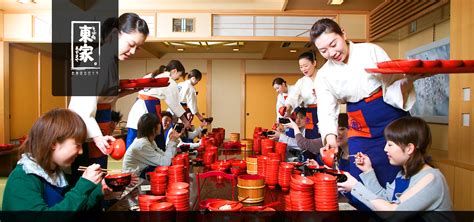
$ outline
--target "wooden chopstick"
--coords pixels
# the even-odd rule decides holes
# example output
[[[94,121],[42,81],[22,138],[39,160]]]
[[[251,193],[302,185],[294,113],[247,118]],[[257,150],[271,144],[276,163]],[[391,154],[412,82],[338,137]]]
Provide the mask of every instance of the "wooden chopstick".
[[[84,166],[83,166],[79,166],[78,169],[78,171],[84,171],[88,168]],[[106,172],[113,171],[110,169],[101,169],[101,171]]]

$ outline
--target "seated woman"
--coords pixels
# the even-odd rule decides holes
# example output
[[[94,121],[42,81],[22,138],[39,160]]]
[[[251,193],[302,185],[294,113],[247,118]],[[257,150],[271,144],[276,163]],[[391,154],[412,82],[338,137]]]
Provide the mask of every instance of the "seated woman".
[[[55,109],[46,113],[35,122],[30,130],[27,138],[20,148],[21,157],[14,170],[10,173],[5,188],[3,199],[3,211],[88,211],[100,206],[100,202],[104,197],[102,182],[104,175],[99,164],[91,164],[84,172],[73,187],[69,184],[62,169],[70,167],[77,156],[82,154],[82,144],[87,136],[86,125],[78,114],[66,109]],[[74,219],[75,214],[62,214],[64,221],[68,221]],[[38,221],[45,220],[46,214],[36,214]]]
[[[296,113],[296,117],[294,121],[290,118],[290,123],[285,125],[284,124],[285,128],[293,128],[295,137],[290,137],[283,132],[277,131],[273,131],[275,132],[274,136],[270,136],[270,138],[274,139],[280,142],[283,142],[287,144],[287,151],[286,155],[289,162],[296,158],[301,162],[305,161],[309,159],[314,159],[317,157],[311,152],[306,152],[314,150],[311,148],[309,150],[300,146],[304,144],[298,144],[298,137],[296,137],[298,133],[300,138],[305,138],[307,121],[306,112],[307,112],[306,108],[301,107],[297,107],[294,112]],[[322,147],[322,143],[318,148]]]
[[[163,127],[164,137],[165,139],[168,138],[169,131],[170,133],[172,129],[173,128],[175,123],[173,121],[173,116],[170,112],[166,111],[162,111],[161,114],[162,118],[161,121],[162,121],[161,123]]]
[[[426,151],[431,142],[431,135],[429,127],[425,121],[416,117],[404,117],[390,123],[385,129],[384,134],[387,141],[384,151],[386,152],[391,165],[402,167],[395,180],[384,188],[379,184],[371,162],[368,156],[358,152],[356,159],[356,166],[363,172],[359,175],[363,183],[359,182],[347,172],[346,175],[348,178],[346,182],[338,183],[339,191],[351,192],[352,196],[362,202],[371,209],[377,211],[449,211],[453,208],[448,187],[445,179],[442,173],[428,164],[425,160]]]
[[[177,140],[180,136],[180,134],[173,130],[169,133],[170,137],[170,141],[166,146],[166,150],[164,151],[159,148],[154,140],[155,137],[161,133],[161,124],[157,116],[151,113],[147,113],[140,117],[137,127],[137,138],[135,139],[127,150],[123,159],[123,165],[122,167],[123,171],[135,171],[141,178],[145,178],[145,174],[154,170],[155,166],[169,166],[171,163],[171,159],[177,154]]]
[[[338,117],[338,129],[337,142],[339,149],[340,147],[341,152],[338,152],[337,164],[339,170],[348,171],[349,169],[349,160],[348,139],[347,135],[348,131],[348,115],[345,113],[340,113]],[[302,150],[306,150],[316,155],[315,163],[311,161],[312,165],[324,165],[320,152],[320,147],[323,147],[322,143],[321,138],[313,139],[308,139],[301,135],[295,124],[292,120],[291,122],[284,126],[292,127],[295,131],[295,137],[298,145]]]
[[[179,148],[183,145],[188,147],[192,149],[194,149],[200,146],[200,143],[198,142],[195,143],[194,140],[195,138],[200,136],[204,129],[206,129],[208,125],[208,123],[205,119],[204,121],[202,121],[199,127],[195,127],[194,125],[191,125],[191,128],[187,129],[183,129],[183,133],[180,139],[181,140],[178,146]],[[189,122],[192,122],[194,118],[192,114],[188,112],[187,115]]]

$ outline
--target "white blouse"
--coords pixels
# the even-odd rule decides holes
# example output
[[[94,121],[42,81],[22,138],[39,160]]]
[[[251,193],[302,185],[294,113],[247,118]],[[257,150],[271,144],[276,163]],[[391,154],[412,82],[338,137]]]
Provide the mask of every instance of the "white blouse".
[[[277,122],[279,117],[283,117],[279,114],[279,108],[283,106],[285,106],[285,102],[286,102],[285,96],[287,96],[287,98],[290,93],[294,93],[295,88],[296,87],[292,85],[288,85],[287,88],[288,88],[288,92],[286,93],[282,93],[277,95],[276,110],[277,118]],[[297,107],[301,102],[301,97],[295,104],[291,104],[292,107]]]
[[[160,102],[165,101],[168,106],[178,117],[182,116],[185,112],[179,101],[179,93],[177,84],[170,76],[170,72],[165,72],[158,75],[154,78],[168,77],[170,85],[166,87],[152,88],[146,88],[139,91],[139,94],[150,96],[157,98],[161,100]],[[144,101],[139,99],[133,105],[129,113],[127,124],[127,128],[137,129],[139,119],[143,114],[148,113],[146,106]],[[150,78],[152,74],[148,74],[143,78]]]
[[[303,103],[304,107],[306,107],[309,105],[313,104],[317,104],[317,100],[315,87],[314,82],[310,77],[304,76],[302,78],[298,79],[298,80],[294,86],[294,90],[290,91],[289,90],[288,96],[285,102],[285,105],[291,105],[293,109],[294,109],[302,103]]]
[[[87,138],[93,138],[98,136],[102,136],[102,133],[98,124],[95,118],[96,113],[97,109],[97,104],[104,103],[111,104],[113,108],[118,98],[117,96],[102,97],[100,96],[72,96],[69,103],[68,109],[69,109],[77,113],[82,119],[85,123],[87,128]]]
[[[186,103],[192,114],[194,115],[199,112],[197,105],[197,98],[196,91],[190,80],[185,81],[178,84],[179,94],[179,98],[181,103]]]
[[[319,128],[322,138],[331,133],[337,135],[337,126],[340,103],[354,102],[358,102],[368,97],[382,87],[383,93],[383,98],[386,103],[406,111],[411,109],[416,99],[414,88],[409,94],[407,101],[403,101],[403,97],[401,89],[401,85],[405,80],[404,75],[380,74],[374,74],[366,72],[364,68],[376,68],[378,62],[388,61],[390,59],[384,50],[375,44],[367,43],[363,43],[355,44],[350,41],[349,50],[349,59],[347,64],[328,60],[318,72],[316,77],[315,86],[317,91],[318,101],[318,110]]]

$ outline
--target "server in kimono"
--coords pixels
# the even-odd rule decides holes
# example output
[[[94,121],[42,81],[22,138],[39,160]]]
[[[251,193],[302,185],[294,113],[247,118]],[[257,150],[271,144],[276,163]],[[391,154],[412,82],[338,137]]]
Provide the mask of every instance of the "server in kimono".
[[[307,52],[303,53],[299,56],[299,63],[300,71],[305,75],[298,80],[294,86],[294,90],[290,91],[285,101],[286,114],[285,115],[286,117],[290,116],[292,111],[297,107],[297,105],[304,107],[307,111],[306,115],[307,119],[306,128],[305,126],[306,132],[305,137],[311,139],[319,138],[320,136],[318,128],[317,103],[317,99],[315,86],[314,82],[316,78],[316,69],[317,63],[314,55],[312,51]]]
[[[127,95],[135,91],[122,91],[116,96],[99,96],[99,94],[95,96],[72,96],[68,108],[78,114],[83,120],[87,127],[87,138],[89,142],[83,144],[83,155],[80,155],[72,165],[72,174],[75,179],[79,179],[82,172],[77,171],[77,166],[87,166],[92,163],[98,163],[103,168],[107,168],[107,158],[106,151],[109,146],[109,142],[116,140],[111,135],[110,127],[112,120],[112,109],[119,97]],[[112,59],[122,61],[127,59],[134,54],[139,47],[143,45],[149,33],[148,27],[145,21],[136,14],[132,13],[124,13],[118,18],[113,18],[106,21],[110,29],[107,35],[102,37],[111,35],[116,32],[118,33],[118,56],[113,55],[114,58],[103,58],[106,59]],[[117,65],[108,67],[100,72],[107,74],[118,76]]]
[[[180,117],[186,128],[190,128],[190,124],[185,115],[185,111],[180,103],[178,86],[176,82],[185,72],[184,67],[179,60],[171,60],[166,66],[162,66],[157,70],[145,76],[144,78],[156,78],[169,77],[169,85],[165,87],[155,88],[146,88],[138,92],[138,96],[129,113],[127,124],[128,131],[126,145],[128,148],[137,135],[137,127],[139,119],[144,113],[152,113],[158,116],[158,117],[161,122],[161,100],[165,101],[168,106],[176,116]],[[165,139],[163,134],[160,134],[155,140],[157,144],[161,149],[165,149]]]
[[[311,40],[322,55],[327,61],[320,69],[316,78],[315,85],[318,97],[318,107],[319,127],[325,148],[337,147],[337,134],[339,107],[339,103],[347,103],[347,112],[349,119],[348,143],[350,155],[354,155],[359,152],[367,154],[371,160],[378,179],[383,186],[388,182],[392,181],[400,170],[398,166],[391,165],[386,157],[384,150],[386,141],[383,135],[384,128],[392,121],[409,115],[407,111],[412,107],[415,101],[415,95],[413,83],[414,79],[405,77],[405,75],[384,75],[367,73],[364,68],[375,68],[377,63],[389,60],[388,55],[379,46],[369,43],[361,43],[355,44],[346,40],[346,35],[336,22],[330,19],[321,19],[314,24],[311,30]],[[349,170],[351,175],[359,179],[360,169],[353,164],[354,160],[352,156]]]

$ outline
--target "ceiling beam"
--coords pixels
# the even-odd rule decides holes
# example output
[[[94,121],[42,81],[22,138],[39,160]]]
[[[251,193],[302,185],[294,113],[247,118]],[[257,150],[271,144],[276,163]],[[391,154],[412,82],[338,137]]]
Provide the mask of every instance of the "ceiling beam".
[[[268,57],[268,55],[267,55],[270,44],[271,43],[267,42],[266,43],[264,47],[264,49],[262,55],[262,59],[267,59]]]
[[[158,59],[159,59],[163,56],[159,51],[158,49],[154,49],[154,48],[148,45],[145,44],[141,46],[141,50],[142,49],[146,51],[154,56]]]
[[[281,11],[286,11],[286,10],[288,3],[289,0],[284,0],[284,2],[282,6]]]

